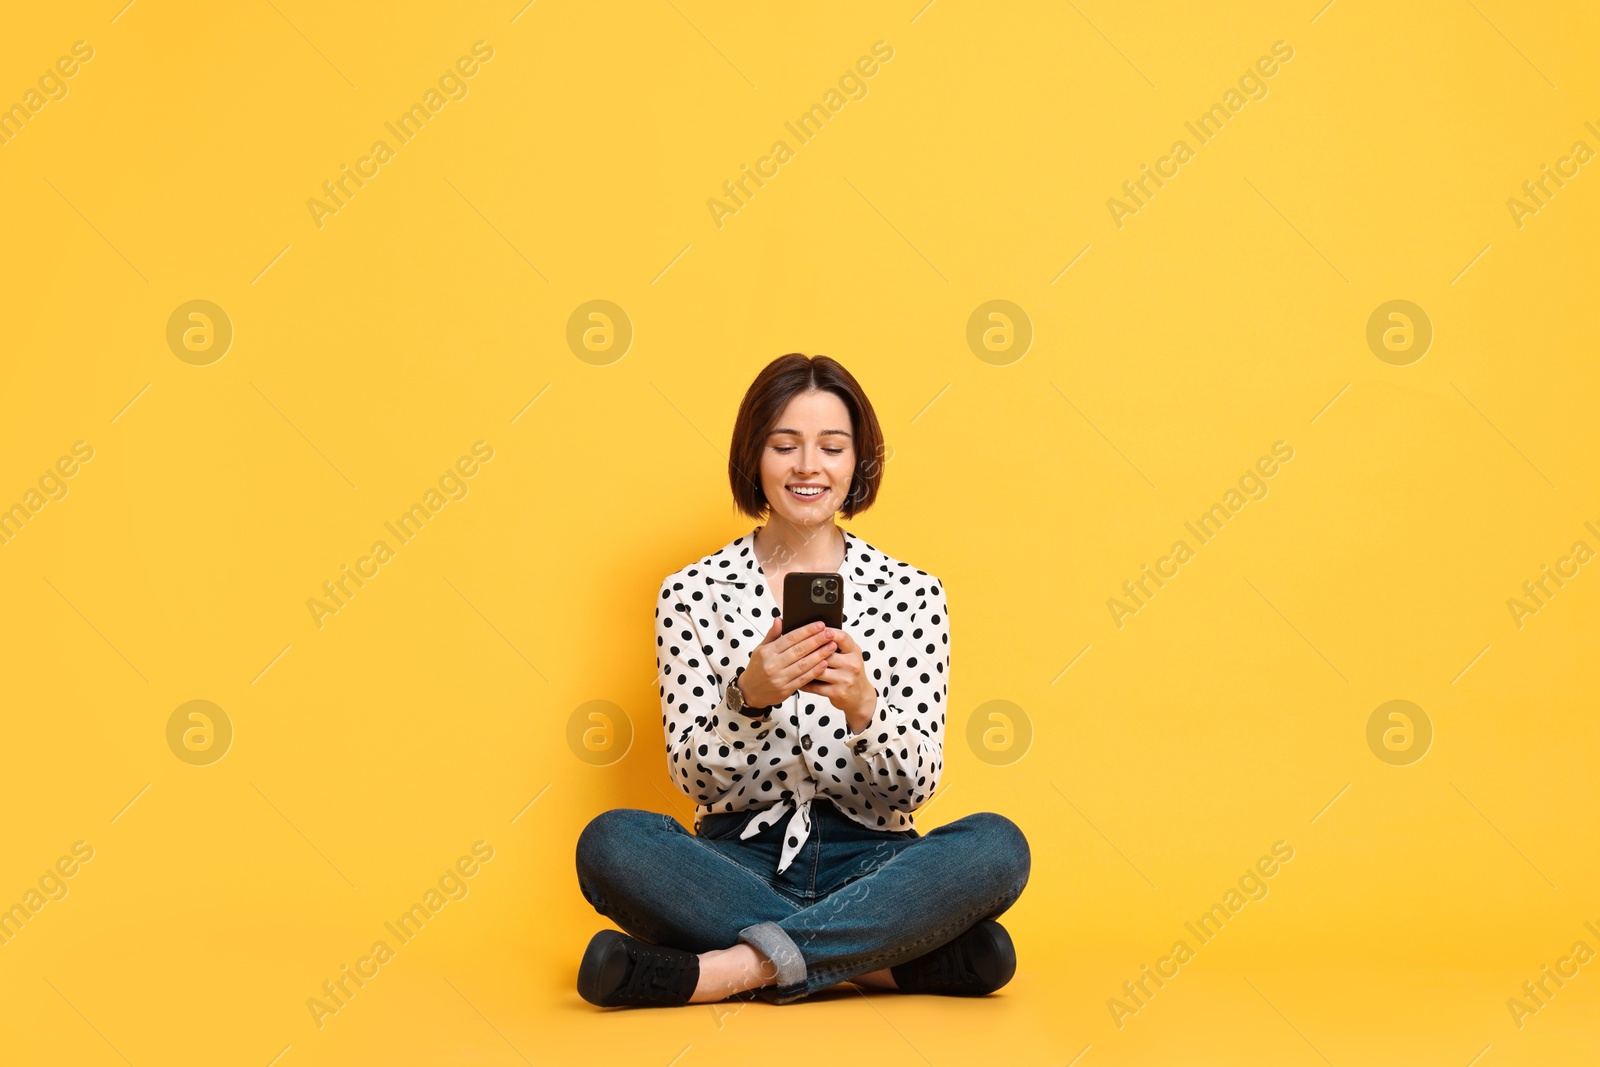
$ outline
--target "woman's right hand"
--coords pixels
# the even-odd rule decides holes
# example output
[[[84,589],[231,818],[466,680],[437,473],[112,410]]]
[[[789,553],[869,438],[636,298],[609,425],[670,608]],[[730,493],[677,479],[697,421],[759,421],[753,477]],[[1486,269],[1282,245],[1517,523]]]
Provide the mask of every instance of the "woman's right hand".
[[[817,621],[786,634],[782,632],[782,617],[775,619],[761,643],[752,651],[749,663],[741,675],[738,683],[748,707],[761,708],[782,703],[805,685],[820,677],[837,645],[828,637],[825,623]]]

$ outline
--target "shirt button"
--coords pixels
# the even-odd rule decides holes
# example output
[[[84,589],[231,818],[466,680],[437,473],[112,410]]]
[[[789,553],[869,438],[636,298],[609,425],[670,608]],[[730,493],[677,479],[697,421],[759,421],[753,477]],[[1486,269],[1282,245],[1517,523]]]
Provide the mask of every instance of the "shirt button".
[[[812,748],[812,741],[809,735],[804,735],[801,740],[801,744],[802,748],[808,751]]]

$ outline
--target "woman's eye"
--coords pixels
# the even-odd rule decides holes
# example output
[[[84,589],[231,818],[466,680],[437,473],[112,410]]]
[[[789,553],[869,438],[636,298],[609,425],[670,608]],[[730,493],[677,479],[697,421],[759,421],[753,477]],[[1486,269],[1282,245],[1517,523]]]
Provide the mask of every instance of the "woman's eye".
[[[832,455],[842,454],[844,450],[841,448],[823,448],[824,451]]]
[[[779,453],[786,453],[794,450],[794,446],[773,446],[775,451]]]

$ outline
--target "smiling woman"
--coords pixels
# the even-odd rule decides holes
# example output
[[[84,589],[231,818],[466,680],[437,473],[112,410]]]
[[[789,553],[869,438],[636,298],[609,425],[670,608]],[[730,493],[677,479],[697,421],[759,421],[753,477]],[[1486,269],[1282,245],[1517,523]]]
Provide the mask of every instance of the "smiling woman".
[[[716,1002],[751,990],[785,1004],[840,982],[907,993],[982,996],[1007,984],[1017,965],[1011,938],[995,919],[1017,899],[1028,879],[1031,857],[1022,831],[1001,815],[978,812],[920,835],[911,815],[932,796],[941,781],[951,642],[944,585],[938,578],[880,551],[834,523],[836,514],[851,518],[875,502],[882,479],[882,431],[861,385],[837,360],[791,352],[766,366],[747,390],[735,422],[728,471],[735,505],[766,524],[663,579],[655,605],[657,659],[669,777],[699,808],[693,834],[670,817],[631,808],[603,812],[589,823],[577,843],[577,876],[586,900],[628,932],[601,930],[590,942],[576,977],[579,995],[602,1007]],[[819,621],[784,630],[783,577],[793,572],[835,573],[842,619],[836,628]]]

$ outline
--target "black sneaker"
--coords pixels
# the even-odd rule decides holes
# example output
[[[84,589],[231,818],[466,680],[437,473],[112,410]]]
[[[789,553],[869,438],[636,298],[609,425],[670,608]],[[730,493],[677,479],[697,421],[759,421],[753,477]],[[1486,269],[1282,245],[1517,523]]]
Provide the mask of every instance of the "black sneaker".
[[[900,992],[948,995],[981,996],[1003,987],[1013,976],[1016,968],[1015,952],[1009,933],[994,920],[983,920],[946,945],[907,963],[890,968]]]
[[[577,979],[577,990],[586,1001],[599,1006],[675,1006],[687,1004],[698,982],[699,964],[697,955],[687,951],[649,944],[613,930],[602,930],[593,936],[581,962]]]

